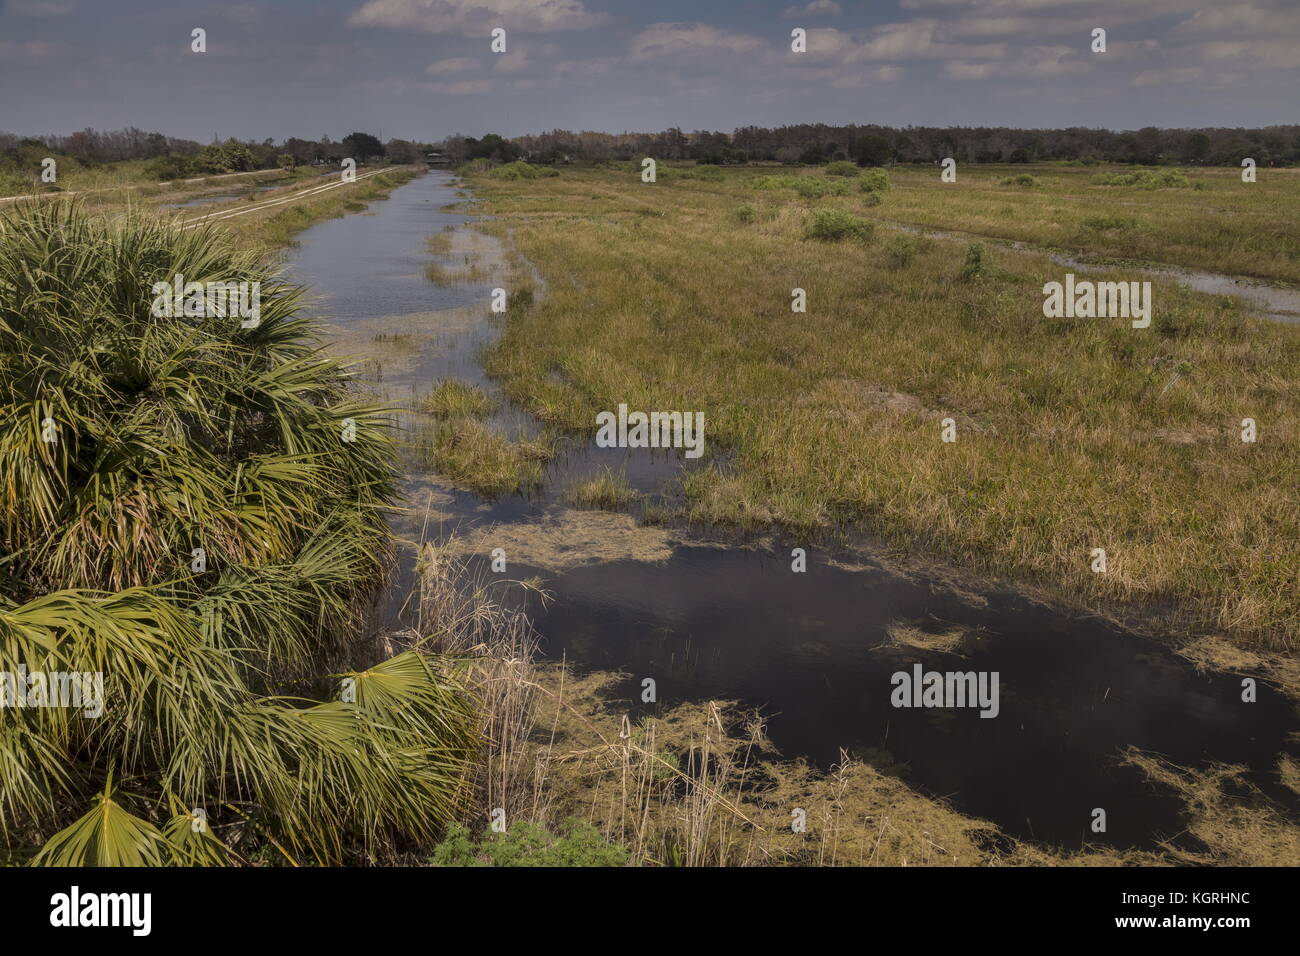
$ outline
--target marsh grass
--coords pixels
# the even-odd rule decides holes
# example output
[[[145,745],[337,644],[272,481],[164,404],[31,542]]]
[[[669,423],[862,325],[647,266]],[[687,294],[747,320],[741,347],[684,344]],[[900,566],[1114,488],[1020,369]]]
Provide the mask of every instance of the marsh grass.
[[[764,177],[750,170],[727,171],[727,179],[671,186],[673,199],[616,170],[574,170],[527,190],[503,182],[478,183],[498,223],[536,267],[550,290],[532,309],[512,316],[486,364],[509,398],[558,427],[590,431],[596,412],[626,401],[632,408],[702,408],[708,414],[710,446],[732,452],[727,474],[695,469],[683,482],[691,519],[757,529],[774,525],[825,533],[846,523],[886,543],[927,552],[977,572],[1052,588],[1072,602],[1134,615],[1171,613],[1170,627],[1222,631],[1237,639],[1293,648],[1300,633],[1300,515],[1285,476],[1300,473],[1300,423],[1296,422],[1294,370],[1300,366],[1298,329],[1254,318],[1236,301],[1191,292],[1157,279],[1151,329],[1133,330],[1126,321],[1042,317],[1043,285],[1063,271],[1045,256],[985,245],[976,282],[961,282],[969,244],[940,237],[898,269],[889,244],[798,242],[808,210],[792,193],[773,217],[727,226],[729,211]],[[1201,217],[1203,226],[1228,196],[1221,177],[1210,192],[1138,191],[1152,205],[1121,207],[1142,229],[1099,232],[1108,243],[1164,237],[1169,245],[1214,255],[1218,239],[1193,226],[1180,243],[1168,230]],[[1072,235],[1081,220],[1120,213],[1106,198],[1133,195],[1085,184],[1093,172],[1052,167],[1062,184],[1019,193],[1025,216],[1056,203],[1072,209],[1071,195],[1089,193],[1089,209],[1066,219]],[[895,170],[890,214],[899,201],[909,209],[921,198],[938,219],[962,203],[988,205],[989,177],[981,170],[965,201],[936,186],[917,189],[907,185],[917,174]],[[1277,218],[1281,173],[1258,193],[1240,192],[1242,221],[1283,236],[1294,227]],[[1245,444],[1239,436],[1241,418],[1269,423],[1260,442]],[[810,290],[810,312],[793,318],[789,313],[790,288]],[[1087,557],[1093,547],[1107,547],[1107,574],[1092,574]],[[875,390],[916,397],[898,410],[880,406]],[[1260,251],[1260,271],[1287,261],[1283,246]],[[940,418],[956,418],[957,443],[939,442]],[[1164,215],[1172,196],[1194,197],[1198,208]],[[1020,230],[1022,205],[991,218]],[[629,215],[629,206],[654,201],[659,216]],[[827,208],[850,207],[847,197],[822,199]],[[1133,279],[1121,269],[1099,272],[1098,278]],[[1207,435],[1192,444],[1167,437],[1182,433]]]
[[[468,417],[483,417],[492,413],[497,407],[496,401],[480,387],[454,379],[444,379],[437,383],[428,395],[421,398],[416,405],[418,411],[441,418]]]
[[[551,457],[551,450],[542,443],[528,440],[514,441],[482,421],[471,417],[454,417],[431,423],[417,423],[414,429],[412,444],[416,461],[427,470],[435,471],[462,486],[489,497],[526,492],[542,485],[544,462]]]
[[[1300,169],[1261,169],[1257,183],[1241,183],[1240,170],[1204,168],[1182,173],[1194,188],[1141,188],[1136,178],[1129,187],[1102,185],[1096,177],[1118,177],[1126,183],[1136,175],[1130,167],[1107,169],[1059,164],[1031,166],[962,165],[958,184],[939,185],[935,171],[916,167],[892,167],[889,203],[873,214],[882,219],[1061,249],[1100,254],[1221,273],[1300,283],[1300,221],[1280,211],[1300,207]],[[1123,216],[1135,220],[1134,227],[1120,231],[1079,232],[1082,221],[1099,216]],[[1020,174],[1037,175],[1046,185],[1015,191],[1013,202],[999,181]]]
[[[596,476],[588,480],[574,483],[565,490],[564,498],[567,503],[575,507],[600,509],[614,511],[622,511],[639,497],[622,473],[615,474],[610,468],[606,467]]]

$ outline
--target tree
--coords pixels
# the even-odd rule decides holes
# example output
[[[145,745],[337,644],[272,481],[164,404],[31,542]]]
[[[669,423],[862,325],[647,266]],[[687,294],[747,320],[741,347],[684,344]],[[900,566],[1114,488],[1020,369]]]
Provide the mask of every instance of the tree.
[[[851,145],[851,154],[854,160],[861,166],[879,166],[889,162],[892,157],[891,143],[883,137],[878,135],[866,135],[856,138]]]
[[[372,158],[381,158],[386,154],[383,144],[374,135],[358,132],[352,132],[342,140],[342,146],[346,156],[354,159],[360,164]]]
[[[1210,151],[1211,142],[1208,136],[1201,132],[1197,132],[1188,138],[1185,153],[1186,159],[1190,162],[1202,162]]]

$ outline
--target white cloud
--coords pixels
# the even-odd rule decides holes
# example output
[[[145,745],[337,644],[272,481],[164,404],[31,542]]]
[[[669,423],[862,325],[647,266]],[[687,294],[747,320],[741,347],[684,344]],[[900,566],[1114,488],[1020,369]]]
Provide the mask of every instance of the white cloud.
[[[838,16],[842,13],[843,8],[834,0],[814,0],[803,7],[792,6],[786,9],[781,15],[785,20],[803,16],[817,16],[821,15]]]
[[[1272,9],[1252,4],[1216,9],[1203,9],[1196,12],[1187,20],[1177,25],[1171,32],[1178,34],[1197,34],[1214,33],[1222,37],[1295,35],[1300,29],[1300,6],[1283,9]]]
[[[490,81],[483,79],[474,79],[429,83],[425,88],[431,93],[451,96],[474,95],[485,94],[491,92],[492,86]]]
[[[1205,71],[1200,67],[1177,67],[1166,69],[1154,69],[1141,72],[1133,79],[1133,84],[1139,87],[1188,83],[1199,79],[1205,75]]]
[[[882,25],[871,30],[867,42],[853,55],[853,59],[886,60],[929,58],[944,58],[996,59],[1006,56],[1007,46],[1003,43],[972,45],[946,42],[942,36],[943,22],[933,19],[919,19],[910,21]]]
[[[580,0],[368,0],[348,20],[349,25],[418,30],[425,33],[470,36],[487,36],[494,27],[501,27],[526,34],[589,29],[599,25],[606,19],[605,14],[589,12]]]
[[[953,61],[945,64],[944,73],[950,78],[960,80],[980,80],[992,77],[997,69],[997,65],[993,63],[974,64],[961,61]]]
[[[493,72],[507,74],[518,74],[532,66],[533,62],[525,52],[518,51],[494,57]]]
[[[759,53],[767,47],[764,41],[756,37],[728,32],[702,23],[657,23],[649,26],[634,37],[631,44],[631,57],[635,60],[651,60],[668,58],[681,54],[698,54],[702,52],[744,54]]]
[[[858,89],[885,83],[895,82],[901,79],[905,72],[902,67],[891,65],[883,65],[866,73],[840,76],[828,83],[831,88],[844,89]]]
[[[449,58],[436,61],[428,66],[425,71],[428,75],[439,76],[444,76],[460,74],[480,69],[482,65],[481,61],[473,58],[460,57],[462,58]]]

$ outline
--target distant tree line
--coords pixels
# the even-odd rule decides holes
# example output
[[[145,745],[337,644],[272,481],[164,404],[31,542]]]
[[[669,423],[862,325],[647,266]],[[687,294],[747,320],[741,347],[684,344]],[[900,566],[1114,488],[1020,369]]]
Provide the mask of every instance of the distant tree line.
[[[160,180],[311,164],[337,164],[347,156],[361,163],[382,160],[395,163],[421,162],[431,145],[394,138],[383,144],[375,135],[355,131],[337,142],[326,136],[314,141],[291,137],[277,144],[271,137],[259,142],[233,139],[205,144],[130,127],[120,130],[85,129],[66,136],[52,135],[23,138],[0,130],[0,167],[26,171],[45,154],[70,159],[86,167],[131,160],[148,160],[150,173]]]
[[[1051,161],[1105,162],[1150,165],[1212,165],[1239,166],[1244,157],[1254,158],[1260,166],[1300,165],[1300,124],[1249,129],[1235,128],[1169,129],[1150,127],[1131,132],[1078,127],[1058,129],[1017,129],[1001,127],[907,127],[801,124],[773,128],[746,126],[729,133],[702,131],[686,133],[676,127],[657,133],[607,133],[558,130],[512,139],[529,161],[547,163],[570,161],[620,161],[642,156],[724,164],[762,161],[813,164],[850,160],[864,166],[937,162],[948,156],[965,163],[1025,163]]]
[[[346,156],[365,162],[416,163],[436,148],[453,164],[481,158],[504,164],[522,158],[544,165],[578,161],[621,161],[645,156],[720,164],[755,162],[818,164],[849,160],[864,166],[936,162],[950,156],[963,163],[1102,162],[1153,165],[1238,165],[1247,156],[1262,166],[1300,165],[1300,124],[1258,128],[1144,129],[1129,132],[1082,128],[1047,129],[801,124],[771,128],[746,126],[731,133],[669,129],[654,133],[610,133],[558,130],[508,139],[493,133],[478,138],[454,135],[437,144],[396,139],[383,143],[374,135],[356,131],[337,141],[323,135],[318,141],[292,137],[281,140],[243,141],[233,138],[206,144],[129,127],[121,130],[86,129],[65,136],[53,135],[24,138],[0,131],[0,171],[29,173],[39,154],[70,158],[85,166],[132,160],[147,160],[150,173],[160,180],[230,172],[319,164],[337,165]]]

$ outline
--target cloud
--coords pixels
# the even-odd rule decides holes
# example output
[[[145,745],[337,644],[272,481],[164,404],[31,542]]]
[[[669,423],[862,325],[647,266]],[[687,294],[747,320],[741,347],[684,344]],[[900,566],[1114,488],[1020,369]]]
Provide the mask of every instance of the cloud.
[[[66,16],[74,12],[76,8],[75,0],[11,0],[6,4],[0,2],[0,12],[5,12],[20,16],[37,17],[41,18]]]
[[[753,54],[765,50],[767,45],[764,41],[756,37],[724,31],[702,23],[679,23],[655,23],[640,32],[632,39],[630,54],[632,59],[640,61],[665,59],[684,54],[716,53]]]
[[[490,93],[492,89],[491,81],[484,79],[474,79],[432,83],[424,85],[426,90],[431,93],[450,96],[477,95]]]
[[[1006,57],[1006,43],[966,44],[948,42],[943,34],[944,24],[936,19],[918,19],[909,21],[880,25],[869,32],[867,41],[851,54],[850,59],[881,60],[898,60],[931,58],[954,59],[994,59]]]
[[[349,25],[419,31],[439,35],[487,36],[495,26],[527,34],[583,30],[597,27],[606,20],[606,14],[589,12],[581,0],[368,0],[348,20]]]
[[[434,76],[444,76],[460,74],[481,69],[482,65],[481,61],[473,58],[459,57],[438,60],[426,67],[426,74]]]
[[[997,64],[991,63],[974,64],[961,61],[954,61],[945,64],[944,71],[945,75],[955,80],[978,80],[987,79],[993,76],[997,69]]]
[[[1190,49],[1199,53],[1206,62],[1231,61],[1232,65],[1266,69],[1294,70],[1300,66],[1300,44],[1293,39],[1255,40],[1250,42],[1221,40],[1210,42]]]
[[[507,74],[519,74],[534,65],[527,53],[520,51],[494,57],[493,72]]]
[[[905,72],[902,67],[890,65],[884,65],[865,73],[839,76],[828,84],[831,88],[842,89],[858,89],[885,83],[895,82],[901,79]]]
[[[1205,70],[1200,67],[1177,67],[1166,69],[1154,69],[1141,72],[1133,79],[1133,85],[1141,87],[1174,84],[1183,84],[1197,80],[1205,75]]]
[[[12,41],[0,39],[0,59],[7,61],[19,61],[46,62],[58,56],[67,56],[77,51],[64,44],[38,40]]]
[[[1221,37],[1294,35],[1300,30],[1300,7],[1285,9],[1273,9],[1248,3],[1215,10],[1206,9],[1198,10],[1190,18],[1176,26],[1171,32],[1175,34],[1198,34],[1213,33]]]
[[[786,9],[781,15],[783,19],[823,15],[838,16],[844,11],[841,5],[833,0],[813,0],[804,7],[797,7],[793,6]]]

